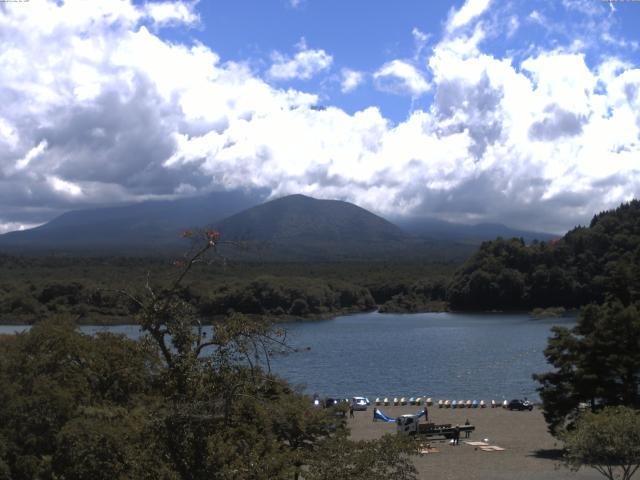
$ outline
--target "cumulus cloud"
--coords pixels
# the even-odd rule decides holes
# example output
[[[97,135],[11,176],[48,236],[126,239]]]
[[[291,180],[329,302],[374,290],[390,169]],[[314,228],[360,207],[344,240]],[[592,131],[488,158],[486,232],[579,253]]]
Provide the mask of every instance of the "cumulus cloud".
[[[458,10],[453,9],[450,14],[446,29],[450,32],[457,30],[469,24],[473,20],[480,16],[490,7],[491,0],[466,0],[462,7]]]
[[[172,2],[150,2],[145,5],[145,12],[153,21],[158,26],[163,26],[177,24],[194,24],[199,22],[200,18],[194,11],[194,3]]]
[[[365,76],[363,72],[352,70],[344,67],[341,71],[341,91],[344,93],[348,93],[356,89],[360,85],[362,84],[365,79]]]
[[[559,47],[528,50],[520,61],[483,52],[484,28],[476,21],[490,4],[469,1],[451,16],[449,24],[458,25],[433,46],[421,71],[412,61],[396,60],[384,65],[373,75],[377,87],[416,97],[431,92],[434,98],[426,108],[413,110],[403,122],[391,123],[375,105],[351,114],[334,106],[318,109],[318,95],[272,85],[240,61],[223,61],[211,47],[197,43],[173,43],[163,40],[155,29],[157,23],[146,6],[108,0],[89,5],[84,2],[22,4],[20,9],[5,9],[0,19],[0,86],[3,102],[0,122],[0,229],[6,230],[40,223],[65,210],[92,205],[194,194],[220,188],[266,188],[273,196],[296,193],[349,200],[386,215],[423,215],[461,221],[501,221],[515,226],[560,232],[595,212],[631,198],[640,189],[640,70],[629,61],[606,56],[596,65],[588,65],[582,52]],[[308,78],[331,67],[333,58],[323,50],[311,50],[302,42],[293,58],[279,53],[267,75],[269,79]],[[177,9],[170,17],[189,26],[194,20]],[[341,88],[358,83],[348,70],[343,70]]]
[[[378,70],[373,75],[376,87],[380,90],[396,94],[418,97],[430,90],[430,85],[419,70],[411,64],[402,60],[396,59],[385,64]]]
[[[298,51],[292,58],[279,52],[274,52],[272,56],[272,64],[268,71],[268,75],[275,80],[286,80],[297,79],[308,80],[320,72],[329,69],[333,61],[333,57],[321,49],[308,49],[304,37],[297,46]]]

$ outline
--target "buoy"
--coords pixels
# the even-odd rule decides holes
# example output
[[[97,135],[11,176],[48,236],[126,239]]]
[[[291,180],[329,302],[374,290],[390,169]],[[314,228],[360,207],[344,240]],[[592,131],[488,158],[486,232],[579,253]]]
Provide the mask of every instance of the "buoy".
[[[503,408],[507,408],[508,403],[506,399],[502,402],[502,404]]]
[[[474,408],[477,408],[478,406],[478,402],[477,400],[473,400],[472,405],[470,405]]]
[[[480,403],[480,407],[482,408],[486,408],[486,404],[484,400],[481,400]]]
[[[451,403],[451,408],[457,408],[458,404],[457,400],[453,400]]]
[[[407,403],[407,399],[406,401],[405,397],[401,397],[400,401],[400,405],[406,405]]]
[[[442,408],[444,403],[443,400],[439,399],[441,400],[438,400],[438,407],[441,408]]]
[[[466,406],[467,408],[471,408],[472,406],[472,402],[471,400],[467,400],[466,402]]]
[[[459,400],[458,403],[458,408],[463,408],[465,407],[465,403],[464,400]]]
[[[431,397],[430,397],[426,399],[426,403],[429,407],[430,406],[433,404],[433,401]]]
[[[451,407],[451,401],[449,400],[445,400],[445,407],[447,408]]]
[[[415,397],[410,397],[409,402],[410,405],[416,405],[416,402]]]
[[[491,408],[496,408],[496,402],[495,400],[491,400]]]
[[[422,403],[422,397],[418,397],[415,399],[416,405],[421,405]]]
[[[379,397],[378,396],[375,400],[375,404],[376,406],[380,406],[381,405],[381,401]]]
[[[396,406],[400,405],[399,404],[399,399],[396,397],[394,397],[393,401],[393,405]]]
[[[385,406],[389,406],[389,400],[386,396],[384,399],[384,404]]]

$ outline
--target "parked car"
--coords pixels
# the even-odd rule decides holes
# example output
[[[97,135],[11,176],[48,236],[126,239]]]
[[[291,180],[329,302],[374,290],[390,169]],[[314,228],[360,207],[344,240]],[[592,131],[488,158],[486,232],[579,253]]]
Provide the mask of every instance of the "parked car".
[[[507,408],[510,410],[517,410],[521,411],[523,410],[527,410],[531,411],[533,408],[533,404],[527,400],[515,399],[513,399],[508,403]]]
[[[339,404],[340,402],[340,400],[339,399],[331,398],[326,398],[324,402],[325,409],[326,408],[327,408],[335,406]]]
[[[363,397],[353,397],[351,401],[351,402],[353,406],[354,410],[361,411],[366,411],[368,406],[368,402],[367,398]]]

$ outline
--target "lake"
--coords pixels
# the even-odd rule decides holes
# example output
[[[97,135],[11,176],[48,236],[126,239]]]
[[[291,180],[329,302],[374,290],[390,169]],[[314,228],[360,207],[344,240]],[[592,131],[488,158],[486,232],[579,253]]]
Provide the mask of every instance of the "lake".
[[[293,383],[306,385],[306,391],[324,396],[348,397],[359,394],[371,397],[431,396],[435,399],[496,399],[526,397],[537,400],[536,384],[531,378],[532,373],[550,370],[543,354],[552,325],[573,326],[576,320],[571,318],[534,319],[527,314],[464,314],[456,313],[384,314],[374,312],[339,317],[326,321],[291,323],[279,325],[287,329],[289,343],[302,351],[272,358],[272,370]],[[82,331],[89,333],[106,330],[122,333],[134,338],[139,335],[138,326],[125,326],[108,327],[82,326]],[[23,330],[21,326],[0,326],[0,334]]]

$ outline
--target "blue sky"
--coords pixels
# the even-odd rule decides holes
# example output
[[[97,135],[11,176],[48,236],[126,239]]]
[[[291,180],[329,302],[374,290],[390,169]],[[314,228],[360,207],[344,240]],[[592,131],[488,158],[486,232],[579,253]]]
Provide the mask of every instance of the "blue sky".
[[[500,222],[516,227],[561,233],[601,211],[638,196],[640,172],[640,2],[587,0],[522,1],[462,0],[453,2],[300,0],[159,1],[105,0],[100,2],[32,0],[0,5],[0,233],[34,226],[72,209],[202,194],[212,190],[253,189],[270,192],[270,198],[293,193],[351,201],[385,216],[433,217],[465,223]]]

